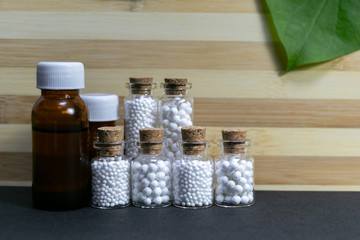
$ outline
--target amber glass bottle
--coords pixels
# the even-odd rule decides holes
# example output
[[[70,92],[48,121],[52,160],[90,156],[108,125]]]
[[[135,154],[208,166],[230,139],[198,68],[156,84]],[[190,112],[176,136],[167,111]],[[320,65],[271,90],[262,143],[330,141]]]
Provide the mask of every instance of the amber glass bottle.
[[[81,97],[84,101],[86,105],[88,111],[89,123],[90,145],[90,159],[94,158],[97,154],[97,150],[93,147],[93,143],[98,140],[98,128],[108,126],[116,126],[116,122],[119,118],[119,100],[118,96],[114,94],[104,93],[89,93],[85,94],[81,94]]]
[[[78,208],[84,206],[88,203],[90,194],[90,166],[88,154],[89,153],[88,116],[85,104],[79,94],[79,89],[84,88],[84,68],[82,63],[70,62],[40,62],[37,67],[37,88],[41,89],[41,96],[34,105],[32,110],[33,170],[33,182],[32,186],[33,198],[33,204],[35,208],[51,210],[65,210]]]

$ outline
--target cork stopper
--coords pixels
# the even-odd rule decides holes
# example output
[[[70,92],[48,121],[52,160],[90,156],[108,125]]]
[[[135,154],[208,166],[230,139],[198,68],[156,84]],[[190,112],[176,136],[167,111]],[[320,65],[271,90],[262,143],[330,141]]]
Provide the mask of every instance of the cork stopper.
[[[182,95],[186,94],[186,84],[188,83],[188,79],[186,78],[165,78],[164,81],[165,82],[164,86],[165,90],[165,94],[170,95]]]
[[[157,155],[162,153],[162,144],[164,132],[164,129],[160,128],[144,128],[139,130],[140,136],[140,140],[141,152],[145,154]]]
[[[102,127],[98,128],[98,134],[99,140],[97,146],[99,148],[99,152],[100,156],[116,156],[121,155],[122,146],[121,143],[123,139],[123,128],[118,126],[105,126],[107,127]],[[117,144],[114,143],[119,143]]]
[[[229,129],[223,129],[222,132],[222,136],[224,141],[223,144],[224,149],[224,153],[233,153],[235,154],[244,153],[245,148],[245,144],[246,134],[247,130],[243,129],[235,129],[231,128]]]
[[[187,155],[197,155],[203,153],[205,150],[206,145],[205,141],[206,129],[207,128],[195,126],[191,126],[187,127],[183,127],[181,130],[183,143],[184,154]]]
[[[132,94],[142,94],[140,95],[150,94],[152,89],[153,78],[151,77],[131,77],[129,78],[130,84],[130,89]]]

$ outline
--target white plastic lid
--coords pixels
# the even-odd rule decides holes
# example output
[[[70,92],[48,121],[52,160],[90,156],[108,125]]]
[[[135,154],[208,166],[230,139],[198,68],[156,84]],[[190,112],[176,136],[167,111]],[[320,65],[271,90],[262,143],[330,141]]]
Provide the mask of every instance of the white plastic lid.
[[[90,122],[94,122],[113,121],[120,119],[119,112],[119,100],[118,96],[114,94],[104,93],[88,93],[86,94],[80,94],[81,97],[84,101],[87,107]]]
[[[37,88],[42,89],[57,90],[68,89],[66,90],[77,89],[81,89],[85,87],[84,78],[84,65],[80,62],[39,62],[37,66]]]

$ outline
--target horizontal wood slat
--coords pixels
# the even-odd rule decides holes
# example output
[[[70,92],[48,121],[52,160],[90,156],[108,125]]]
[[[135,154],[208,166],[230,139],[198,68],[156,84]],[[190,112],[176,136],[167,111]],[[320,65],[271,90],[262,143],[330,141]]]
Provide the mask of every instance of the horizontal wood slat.
[[[277,156],[255,156],[255,178],[256,184],[293,185],[306,185],[310,184],[317,185],[321,185],[325,184],[332,185],[360,185],[360,157],[309,157],[293,156],[289,157]],[[32,166],[31,153],[8,153],[0,152],[0,180],[21,181],[26,181],[31,180]],[[293,172],[288,170],[293,168]]]
[[[92,39],[113,40],[169,40],[202,41],[247,41],[256,42],[271,41],[272,37],[270,36],[264,16],[260,14],[249,14],[185,13],[140,13],[118,12],[48,12],[1,12],[0,17],[0,38],[5,39],[63,39],[67,40],[74,39],[81,39],[88,40]],[[234,31],[235,28],[242,29],[242,31]]]
[[[199,98],[245,98],[298,99],[345,99],[360,100],[360,95],[358,90],[360,87],[360,72],[330,71],[293,71],[281,76],[279,72],[273,71],[235,70],[212,70],[190,69],[158,69],[146,68],[140,69],[134,68],[118,69],[114,68],[98,69],[88,68],[86,65],[86,88],[80,92],[107,92],[117,94],[123,96],[127,96],[129,92],[124,86],[130,76],[154,76],[154,82],[161,83],[165,77],[181,77],[188,78],[194,87],[189,91],[189,95]],[[40,90],[36,88],[36,63],[31,67],[26,68],[16,67],[0,67],[0,75],[1,83],[0,94],[5,95],[32,95],[39,96]],[[155,96],[161,96],[163,92],[162,88],[154,91]]]
[[[250,151],[253,155],[278,156],[296,156],[319,157],[323,156],[346,157],[356,157],[360,156],[360,148],[357,146],[360,141],[360,129],[330,128],[262,128],[248,127],[248,138],[252,140],[252,146]],[[31,152],[31,128],[30,124],[0,124],[0,142],[3,142],[0,146],[0,152]],[[219,150],[215,144],[217,140],[221,138],[221,133],[222,127],[207,127],[207,139],[213,143],[209,153],[213,156],[218,154]],[[243,126],[234,126],[238,128]]]
[[[330,100],[289,99],[286,101],[279,99],[251,99],[195,98],[195,125],[226,127],[236,126],[261,127],[288,127],[327,128],[331,127],[336,128],[360,128],[360,100]],[[38,98],[38,96],[26,96],[4,95],[0,97],[0,123],[23,124],[27,124],[31,123],[31,108]],[[123,123],[123,97],[120,97],[120,118],[119,123]]]
[[[112,12],[116,11],[137,12],[199,12],[232,13],[252,13],[262,11],[262,8],[260,4],[264,4],[264,0],[257,1],[249,0],[227,0],[225,5],[223,1],[209,0],[200,0],[196,1],[180,0],[132,0],[110,1],[88,0],[79,0],[75,1],[71,0],[53,1],[50,2],[46,0],[2,0],[0,3],[0,11],[103,11]]]

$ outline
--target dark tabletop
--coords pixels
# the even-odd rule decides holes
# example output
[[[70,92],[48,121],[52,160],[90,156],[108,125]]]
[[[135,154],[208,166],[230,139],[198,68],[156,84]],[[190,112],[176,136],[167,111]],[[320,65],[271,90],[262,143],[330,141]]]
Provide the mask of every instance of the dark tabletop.
[[[89,207],[77,210],[60,212],[42,211],[33,209],[31,203],[31,189],[24,187],[0,187],[0,239],[115,239],[202,239],[228,239],[302,239],[360,239],[360,192],[274,192],[256,191],[256,204],[252,207],[237,209],[227,209],[216,207],[198,210],[186,210],[170,207],[159,209],[142,209],[131,207],[114,210],[97,210]]]

